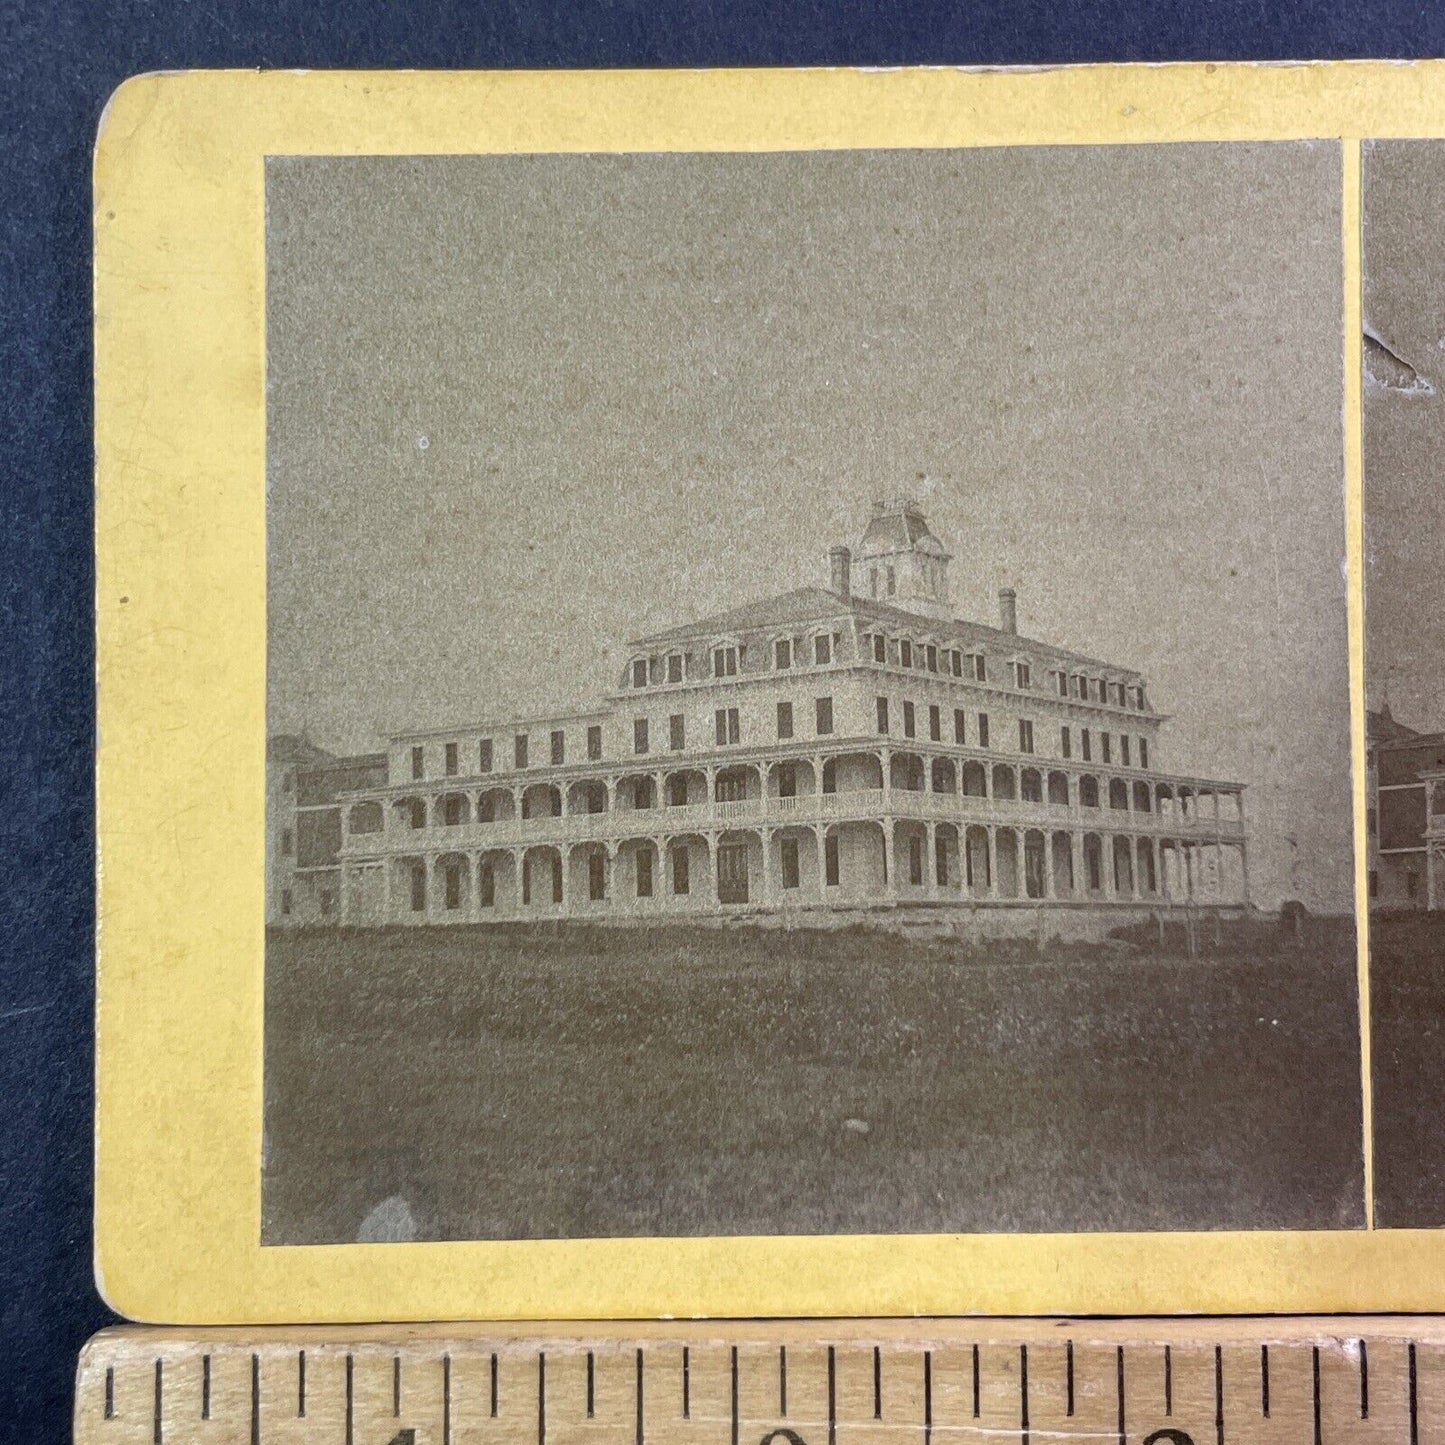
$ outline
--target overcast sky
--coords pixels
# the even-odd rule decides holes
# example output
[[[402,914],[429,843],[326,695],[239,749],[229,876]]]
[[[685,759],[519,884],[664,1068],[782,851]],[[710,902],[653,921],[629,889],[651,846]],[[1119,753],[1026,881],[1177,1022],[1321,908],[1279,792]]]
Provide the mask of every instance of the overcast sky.
[[[580,705],[615,685],[625,638],[826,577],[826,547],[859,535],[873,497],[913,492],[951,549],[955,612],[992,623],[1000,585],[1017,587],[1022,632],[1145,672],[1156,708],[1172,713],[1158,765],[1248,782],[1256,843],[1250,863],[1261,899],[1346,908],[1351,886],[1341,444],[1339,147],[1317,144],[725,156],[277,159],[268,167],[270,725],[342,750],[374,748],[389,731]]]
[[[1438,141],[1377,142],[1366,147],[1363,168],[1365,195],[1365,319],[1390,354],[1375,366],[1364,397],[1365,481],[1367,553],[1367,691],[1372,707],[1388,701],[1397,719],[1423,731],[1445,730],[1445,226],[1445,145]]]

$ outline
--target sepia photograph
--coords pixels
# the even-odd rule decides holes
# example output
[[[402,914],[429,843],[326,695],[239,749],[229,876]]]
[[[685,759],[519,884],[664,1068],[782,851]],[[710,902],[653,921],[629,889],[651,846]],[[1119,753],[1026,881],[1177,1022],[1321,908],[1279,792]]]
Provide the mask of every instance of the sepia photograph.
[[[1361,1229],[1366,1219],[1346,625],[1341,146],[1320,141],[955,150],[269,158],[266,171],[267,601],[265,1099],[261,1229],[264,1244],[648,1236]],[[1442,528],[1410,511],[1439,452],[1445,249],[1390,270],[1445,195],[1406,183],[1374,147],[1367,163],[1366,472],[1372,821],[1372,945],[1423,958],[1425,914],[1445,890],[1445,703],[1438,684]],[[1445,1222],[1445,1204],[1379,1163],[1387,1060],[1377,983],[1374,1063],[1380,1222]]]
[[[1380,1227],[1445,1226],[1445,800],[1445,490],[1440,481],[1445,432],[1445,248],[1437,223],[1445,200],[1445,144],[1439,141],[1367,141],[1362,150],[1364,346],[1363,413],[1368,823],[1375,1220]]]

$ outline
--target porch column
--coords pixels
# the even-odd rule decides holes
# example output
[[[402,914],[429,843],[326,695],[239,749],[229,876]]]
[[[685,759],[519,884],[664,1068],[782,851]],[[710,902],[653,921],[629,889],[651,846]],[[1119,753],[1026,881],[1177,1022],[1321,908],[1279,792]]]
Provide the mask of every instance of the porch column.
[[[716,909],[719,905],[717,874],[717,856],[720,834],[715,831],[702,834],[705,846],[705,862],[704,877],[702,881],[703,894],[708,909]]]
[[[992,899],[999,898],[999,884],[997,858],[996,826],[990,824],[986,829],[987,865],[987,896]]]
[[[923,871],[926,895],[930,898],[938,897],[936,841],[936,823],[926,820],[924,846],[925,854]]]
[[[772,839],[771,830],[764,826],[759,829],[761,844],[762,863],[761,892],[760,901],[766,906],[771,906],[775,903],[770,852]]]
[[[383,857],[382,920],[383,924],[389,924],[394,921],[393,878],[395,860],[388,855]]]
[[[1082,832],[1072,829],[1068,833],[1069,838],[1072,893],[1073,898],[1086,898],[1089,892],[1088,883],[1085,871],[1085,863]]]
[[[437,881],[436,856],[426,853],[423,857],[423,865],[425,881],[425,905],[424,914],[426,922],[432,923],[436,922],[437,906]]]
[[[352,921],[352,873],[347,863],[343,861],[340,868],[340,891],[339,908],[340,921],[344,926]]]
[[[886,874],[885,896],[897,898],[897,876],[892,819],[885,814],[883,821],[885,870]]]
[[[820,824],[814,827],[816,847],[818,885],[817,890],[819,901],[825,901],[827,897],[826,858],[826,828]]]
[[[1054,862],[1054,835],[1052,830],[1044,830],[1043,865],[1044,896],[1046,900],[1054,900],[1057,896]]]
[[[1186,899],[1191,905],[1194,900],[1193,871],[1191,854],[1188,845],[1183,844],[1183,863]]]
[[[469,916],[472,922],[481,922],[483,915],[481,901],[482,853],[480,851],[468,855],[469,883]]]
[[[557,851],[560,861],[560,902],[557,906],[560,917],[569,917],[569,893],[570,851],[566,845],[559,845]]]
[[[884,813],[888,813],[891,808],[891,749],[884,748],[879,750],[882,782],[883,806]],[[890,882],[893,877],[890,870]]]
[[[1250,903],[1250,895],[1247,844],[1242,838],[1238,845],[1241,871],[1241,901],[1246,908]]]

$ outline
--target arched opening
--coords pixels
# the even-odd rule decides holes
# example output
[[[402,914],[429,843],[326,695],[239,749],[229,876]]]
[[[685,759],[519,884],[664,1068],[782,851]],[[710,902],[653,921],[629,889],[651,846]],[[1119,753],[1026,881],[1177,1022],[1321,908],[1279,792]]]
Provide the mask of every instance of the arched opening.
[[[890,787],[896,791],[921,792],[925,790],[925,771],[923,759],[917,754],[905,752],[893,752],[890,762]]]
[[[1031,829],[1024,833],[1024,879],[1026,896],[1031,899],[1042,899],[1046,895],[1045,875],[1046,861],[1045,838],[1041,831]]]
[[[878,755],[866,752],[833,756],[825,759],[823,765],[822,790],[825,794],[866,790],[880,791],[883,786],[882,764]]]
[[[574,782],[569,786],[567,798],[567,812],[571,815],[602,814],[607,811],[607,787],[601,780],[590,779]]]
[[[349,833],[354,834],[368,834],[380,832],[383,828],[383,813],[382,804],[378,802],[362,802],[352,806],[349,812]]]
[[[1159,784],[1155,790],[1156,811],[1162,816],[1167,817],[1171,814],[1174,798],[1174,794],[1172,786],[1168,784]]]
[[[1017,799],[1016,777],[1013,769],[1005,764],[994,764],[992,776],[992,791],[994,799],[1012,801]]]
[[[643,811],[652,809],[658,806],[656,781],[650,773],[626,775],[618,779],[615,788],[615,807],[620,811]]]
[[[482,854],[479,861],[477,881],[477,899],[479,909],[485,912],[491,910],[502,912],[515,904],[514,860],[512,854],[504,850],[492,850]]]
[[[1054,892],[1057,897],[1070,897],[1075,889],[1072,842],[1069,833],[1062,831],[1055,831],[1051,839],[1051,846]]]
[[[436,798],[433,811],[433,821],[435,826],[453,827],[463,825],[470,821],[470,800],[467,794],[460,793],[448,793]]]
[[[988,797],[987,775],[983,764],[975,760],[969,760],[964,763],[961,770],[961,793],[967,796]]]
[[[522,795],[522,818],[527,819],[561,816],[562,802],[560,789],[552,784],[536,783],[525,788]]]
[[[718,841],[715,866],[717,903],[725,906],[742,905],[754,901],[761,887],[762,842],[758,834],[752,831],[731,831],[721,835]],[[669,848],[672,874],[670,891],[675,895],[688,894],[693,886],[690,855],[674,846]]]
[[[425,800],[420,797],[405,797],[395,800],[392,806],[401,827],[417,830],[425,829],[427,822],[427,808]]]
[[[769,764],[767,771],[768,796],[777,800],[784,810],[802,805],[786,800],[812,798],[815,793],[815,777],[812,763],[804,759],[788,759]]]
[[[975,825],[967,828],[965,840],[965,885],[971,897],[985,897],[989,894],[991,883],[990,849],[987,830],[984,826]]]
[[[705,773],[699,769],[680,769],[666,775],[664,779],[664,804],[668,807],[693,806],[706,803],[708,799],[707,779]]]
[[[1085,889],[1090,894],[1097,895],[1103,891],[1104,884],[1102,843],[1098,834],[1085,834],[1083,840]]]
[[[1114,836],[1112,845],[1115,891],[1118,896],[1126,898],[1133,896],[1133,847],[1128,837]]]
[[[1136,812],[1145,813],[1151,813],[1151,791],[1147,783],[1141,780],[1136,780],[1133,785],[1133,807]]]
[[[1042,775],[1038,769],[1031,767],[1025,767],[1020,773],[1020,795],[1023,802],[1043,802],[1043,788]]]
[[[458,853],[447,853],[438,857],[435,862],[436,900],[442,913],[449,916],[446,921],[451,921],[468,909],[470,898],[470,865],[466,856]]]
[[[716,775],[714,791],[715,801],[722,804],[747,802],[758,799],[762,788],[758,768],[750,766],[736,765],[720,769]]]
[[[559,906],[563,900],[563,863],[560,851],[553,846],[529,848],[524,852],[522,862],[522,902],[524,906],[533,907]]]
[[[1099,784],[1097,778],[1091,775],[1083,775],[1079,781],[1079,799],[1081,807],[1094,808],[1099,808]]]
[[[1126,782],[1119,778],[1112,778],[1109,784],[1109,805],[1111,809],[1122,810],[1127,810],[1129,805],[1129,791]]]
[[[1158,893],[1158,873],[1153,842],[1149,839],[1140,839],[1137,846],[1138,860],[1137,876],[1142,893],[1152,896]]]
[[[956,892],[961,886],[960,836],[958,827],[951,823],[939,823],[935,830],[934,857],[934,880],[937,887]]]
[[[951,758],[933,758],[930,769],[932,792],[951,794],[957,792],[957,777],[955,764]]]
[[[572,847],[569,858],[568,897],[583,907],[605,904],[611,895],[611,860],[608,848],[600,842],[587,842]]]
[[[1010,828],[998,828],[995,834],[995,855],[998,897],[1015,898],[1019,896],[1019,867],[1017,834]]]
[[[1068,807],[1070,802],[1070,793],[1068,777],[1065,773],[1056,770],[1049,772],[1047,782],[1049,804],[1053,806]]]

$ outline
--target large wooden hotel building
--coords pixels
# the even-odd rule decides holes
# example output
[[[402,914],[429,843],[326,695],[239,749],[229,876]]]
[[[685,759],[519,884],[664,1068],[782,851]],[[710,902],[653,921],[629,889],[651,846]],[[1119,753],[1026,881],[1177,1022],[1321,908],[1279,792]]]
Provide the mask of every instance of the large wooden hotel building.
[[[268,919],[273,923],[428,924],[526,918],[784,914],[846,917],[887,910],[1099,914],[1191,904],[1235,907],[1249,902],[1243,784],[1164,771],[1158,715],[1140,674],[1018,635],[1013,592],[1001,592],[997,627],[951,616],[947,552],[913,502],[877,503],[858,544],[831,550],[828,587],[808,586],[633,641],[615,691],[590,709],[558,717],[507,718],[393,737],[384,755],[337,759],[290,739],[274,740],[268,776]]]

